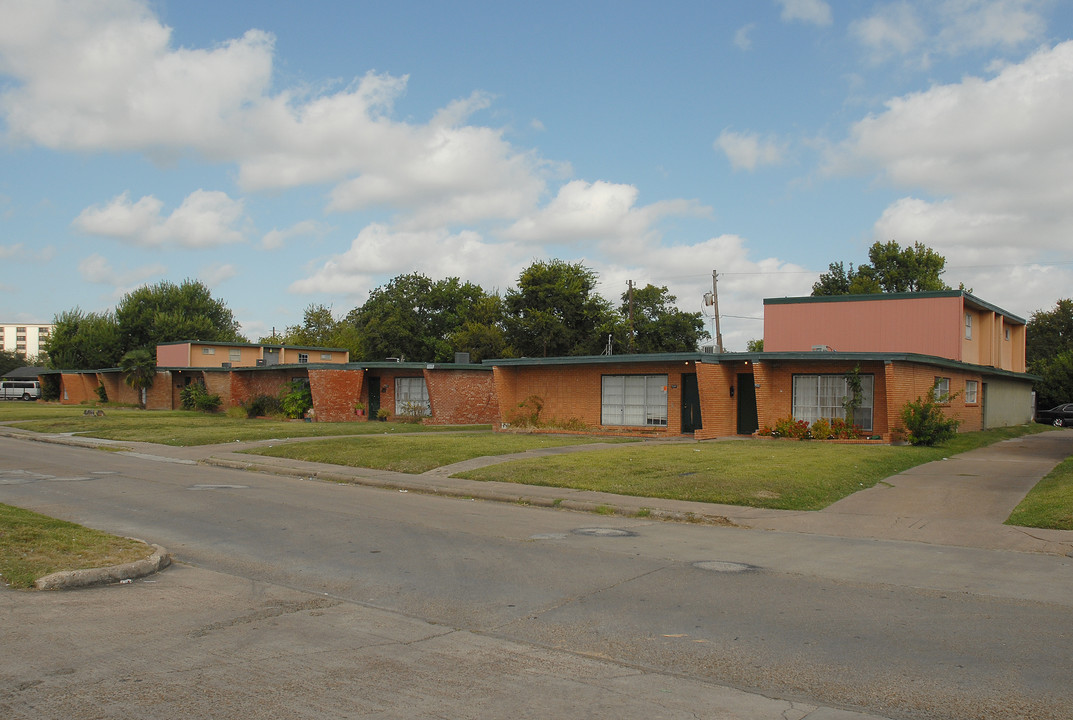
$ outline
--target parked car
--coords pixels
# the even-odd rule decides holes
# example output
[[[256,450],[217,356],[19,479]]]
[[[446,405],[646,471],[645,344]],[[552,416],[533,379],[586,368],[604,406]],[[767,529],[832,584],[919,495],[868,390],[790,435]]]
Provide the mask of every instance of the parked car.
[[[40,383],[36,380],[30,381],[24,381],[4,380],[0,382],[0,398],[7,399],[35,400],[39,398],[41,393]]]
[[[1047,410],[1038,410],[1036,413],[1036,421],[1045,424],[1052,424],[1057,427],[1068,426],[1073,426],[1073,403],[1066,403]]]

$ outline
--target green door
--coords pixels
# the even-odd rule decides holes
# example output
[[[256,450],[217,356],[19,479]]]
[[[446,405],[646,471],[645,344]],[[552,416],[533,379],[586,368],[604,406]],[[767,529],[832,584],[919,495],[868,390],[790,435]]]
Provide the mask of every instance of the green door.
[[[371,420],[376,418],[376,414],[380,407],[380,378],[377,376],[367,376],[365,381],[368,386],[369,399],[368,406],[368,416]]]
[[[750,435],[758,429],[758,419],[754,375],[750,373],[746,374],[737,374],[737,432],[741,435]]]
[[[682,381],[681,385],[682,395],[681,404],[682,408],[681,427],[681,433],[690,433],[702,428],[698,382],[696,373],[682,374]]]

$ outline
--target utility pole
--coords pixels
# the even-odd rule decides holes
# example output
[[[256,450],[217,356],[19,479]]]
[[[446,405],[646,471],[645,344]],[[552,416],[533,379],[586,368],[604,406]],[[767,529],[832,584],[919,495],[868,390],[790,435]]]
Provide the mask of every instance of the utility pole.
[[[629,327],[629,336],[628,351],[631,355],[634,351],[634,336],[633,313],[633,292],[634,286],[632,280],[628,280],[628,305]]]
[[[713,269],[712,276],[712,281],[713,285],[711,293],[705,293],[704,297],[705,305],[713,307],[716,336],[716,350],[718,354],[723,354],[723,345],[721,335],[717,288],[717,272]]]

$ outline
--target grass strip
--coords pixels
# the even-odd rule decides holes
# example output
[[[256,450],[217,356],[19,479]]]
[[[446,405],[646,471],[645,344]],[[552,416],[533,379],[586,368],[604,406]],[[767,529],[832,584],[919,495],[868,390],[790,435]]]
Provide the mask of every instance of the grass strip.
[[[1073,456],[1059,464],[1035,486],[1014,510],[1005,523],[1009,525],[1046,529],[1073,530]]]
[[[306,437],[328,437],[344,435],[377,435],[407,433],[429,433],[477,429],[487,431],[490,426],[426,426],[421,424],[368,422],[322,423],[267,419],[250,419],[188,411],[145,411],[136,409],[104,407],[105,416],[85,416],[82,406],[31,406],[21,403],[24,407],[12,410],[0,406],[0,420],[16,420],[19,428],[42,433],[68,433],[111,440],[148,442],[182,447],[233,442]]]
[[[143,559],[152,552],[142,543],[115,536],[12,506],[0,504],[0,580],[14,588],[31,588],[36,579],[58,571],[104,567]]]
[[[412,474],[419,474],[438,467],[478,457],[508,454],[536,449],[596,443],[637,442],[632,439],[530,434],[520,435],[485,432],[446,436],[422,436],[375,438],[343,438],[283,445],[246,451],[247,453],[348,466],[387,470]]]
[[[626,495],[791,510],[819,510],[852,493],[875,485],[880,480],[921,464],[1008,439],[1045,430],[1044,426],[1023,426],[960,434],[944,446],[931,448],[904,446],[834,444],[819,442],[758,439],[666,445],[653,443],[615,450],[602,450],[530,460],[519,460],[455,474],[463,478],[597,491]]]

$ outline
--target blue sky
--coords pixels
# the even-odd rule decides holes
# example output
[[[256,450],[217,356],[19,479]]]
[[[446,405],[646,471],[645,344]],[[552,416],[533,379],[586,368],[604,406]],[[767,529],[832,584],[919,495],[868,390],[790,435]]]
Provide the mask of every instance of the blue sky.
[[[521,269],[539,258],[581,261],[599,273],[601,294],[616,302],[629,281],[668,286],[684,310],[697,311],[717,269],[724,344],[733,351],[762,335],[762,298],[806,294],[831,261],[864,262],[873,241],[923,242],[947,256],[945,280],[1023,317],[1054,305],[1073,282],[1073,8],[1060,0],[648,2],[228,2],[0,0],[0,267],[0,322],[47,322],[66,309],[105,310],[141,284],[199,278],[230,306],[251,340],[298,322],[309,303],[324,303],[342,316],[395,275],[417,271],[436,279],[455,276],[501,291],[513,286]]]

